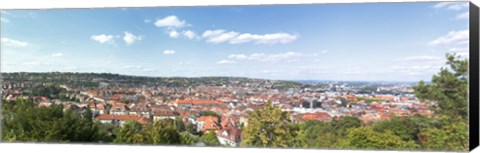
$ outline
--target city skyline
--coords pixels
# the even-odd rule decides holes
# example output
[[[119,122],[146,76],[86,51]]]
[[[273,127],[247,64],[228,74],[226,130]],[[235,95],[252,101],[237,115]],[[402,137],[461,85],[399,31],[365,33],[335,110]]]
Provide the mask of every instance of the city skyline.
[[[54,71],[111,73],[140,76],[167,77],[177,76],[186,77],[217,76],[228,76],[283,80],[334,80],[357,81],[409,81],[430,80],[432,75],[439,71],[445,60],[445,53],[456,53],[468,58],[468,2],[441,3],[402,3],[352,4],[289,5],[279,6],[231,6],[187,7],[130,8],[84,9],[28,10],[8,10],[1,13],[1,28],[2,72],[49,72]]]

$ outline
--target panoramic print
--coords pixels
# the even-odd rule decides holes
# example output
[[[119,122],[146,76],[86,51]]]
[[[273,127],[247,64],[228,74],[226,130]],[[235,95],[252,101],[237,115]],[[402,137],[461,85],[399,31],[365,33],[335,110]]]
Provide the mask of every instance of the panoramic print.
[[[221,147],[332,149],[395,150],[468,151],[468,94],[469,16],[468,2],[427,2],[423,3],[391,3],[213,6],[28,10],[1,10],[1,17],[1,108],[1,141],[5,142],[98,144]]]

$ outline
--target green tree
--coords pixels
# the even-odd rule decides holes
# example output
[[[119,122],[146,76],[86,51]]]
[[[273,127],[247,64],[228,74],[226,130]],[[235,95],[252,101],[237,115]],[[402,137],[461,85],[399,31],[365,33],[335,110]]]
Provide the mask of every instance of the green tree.
[[[220,144],[220,143],[217,137],[216,138],[216,133],[212,131],[213,132],[208,132],[203,134],[200,138],[200,141],[204,142],[206,145],[211,146],[219,146]]]
[[[175,121],[170,119],[171,120],[165,120],[157,121],[152,124],[148,124],[144,129],[146,140],[147,138],[146,142],[149,144],[180,144],[180,141],[181,137],[177,130],[177,129],[174,124]]]
[[[272,106],[271,102],[267,102],[265,109],[257,110],[251,113],[248,122],[248,126],[243,130],[242,135],[242,142],[241,146],[258,147],[299,147],[302,145],[298,142],[297,135],[299,134],[298,129],[290,122],[289,117],[290,117],[289,113],[282,112],[280,108]]]
[[[89,142],[98,140],[98,128],[92,121],[91,112],[87,111],[82,115],[77,114],[76,112],[69,111],[63,112],[63,105],[56,105],[54,104],[49,107],[37,107],[33,105],[33,101],[30,99],[20,99],[15,103],[6,103],[2,109],[2,133],[4,133],[2,140],[7,141],[34,142]]]
[[[432,108],[438,116],[436,118],[440,120],[440,125],[436,127],[422,129],[421,135],[422,145],[428,149],[439,150],[460,150],[464,151],[468,150],[468,105],[467,101],[468,83],[468,59],[460,59],[460,57],[455,54],[446,54],[447,61],[446,63],[448,67],[442,68],[439,73],[433,76],[430,84],[425,84],[422,80],[418,85],[414,87],[417,97],[423,100],[434,102],[436,102],[438,106]]]
[[[351,128],[356,128],[361,126],[362,124],[362,123],[358,118],[349,116],[345,116],[341,119],[337,120],[335,116],[332,122],[330,122],[330,123],[335,131],[336,131],[336,135],[340,137],[345,137],[348,129]]]
[[[431,84],[425,84],[425,82],[421,81],[414,87],[417,97],[423,100],[427,100],[434,101],[438,103],[438,107],[434,109],[437,114],[451,116],[459,116],[463,119],[467,119],[468,113],[467,101],[468,83],[468,59],[460,60],[458,55],[452,54],[447,54],[447,68],[441,68],[440,72],[432,77],[432,81]]]
[[[349,129],[347,133],[347,137],[340,141],[339,146],[343,148],[364,149],[384,149],[393,150],[391,149],[400,150],[410,150],[414,149],[419,146],[413,142],[415,141],[403,141],[400,137],[396,135],[392,132],[388,130],[384,132],[379,132],[375,131],[369,126],[362,127]]]
[[[464,122],[457,122],[453,124],[447,124],[440,128],[429,128],[424,130],[420,135],[425,139],[423,144],[426,149],[433,150],[446,150],[451,151],[468,150],[468,128],[467,130],[468,125]]]
[[[180,143],[182,144],[189,145],[193,145],[197,143],[198,141],[198,137],[195,136],[187,132],[183,132],[181,133],[180,134]]]
[[[123,124],[121,128],[120,127],[117,133],[114,142],[115,143],[134,143],[141,144],[145,142],[147,140],[146,139],[143,134],[143,128],[141,124],[135,121],[127,121],[127,122]]]
[[[339,139],[336,134],[336,130],[330,123],[326,123],[318,121],[307,121],[305,122],[300,124],[300,131],[299,138],[303,147],[308,148],[335,148],[336,144]]]
[[[378,122],[373,125],[373,129],[376,131],[380,132],[384,132],[388,130],[392,132],[396,135],[400,137],[403,141],[409,141],[414,140],[417,133],[416,132],[416,127],[405,119],[398,117],[394,117],[390,120],[389,120]]]

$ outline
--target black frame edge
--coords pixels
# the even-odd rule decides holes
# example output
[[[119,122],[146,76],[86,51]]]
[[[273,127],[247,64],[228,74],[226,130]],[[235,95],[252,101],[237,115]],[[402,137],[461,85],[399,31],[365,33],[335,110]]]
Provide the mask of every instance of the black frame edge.
[[[470,151],[476,148],[479,144],[479,134],[480,130],[479,125],[479,115],[480,117],[479,111],[480,107],[479,106],[479,72],[480,71],[479,66],[479,50],[480,52],[479,43],[479,8],[474,3],[470,2],[469,7],[469,56],[470,61],[469,64],[469,123],[469,147]]]

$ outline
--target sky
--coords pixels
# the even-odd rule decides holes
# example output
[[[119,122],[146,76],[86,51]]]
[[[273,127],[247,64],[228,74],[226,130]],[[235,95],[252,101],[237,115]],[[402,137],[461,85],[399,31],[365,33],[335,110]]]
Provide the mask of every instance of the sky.
[[[446,53],[456,53],[468,59],[468,2],[419,2],[415,3],[385,3],[290,5],[161,7],[139,8],[102,8],[80,9],[24,10],[1,10],[1,72],[81,72],[114,73],[127,75],[172,77],[229,76],[286,80],[384,81],[411,81],[428,80],[444,66]]]

